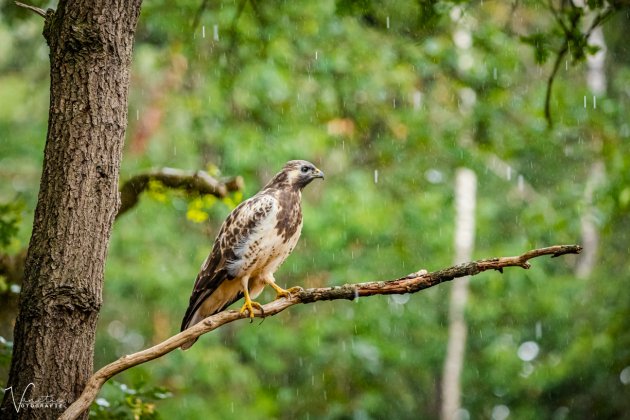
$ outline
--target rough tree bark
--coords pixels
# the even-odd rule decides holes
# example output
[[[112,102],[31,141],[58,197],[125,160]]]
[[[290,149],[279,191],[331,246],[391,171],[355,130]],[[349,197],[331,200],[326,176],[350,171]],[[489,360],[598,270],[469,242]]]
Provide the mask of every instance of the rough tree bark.
[[[51,86],[48,130],[44,156],[44,164],[33,229],[26,260],[24,278],[14,336],[14,349],[9,379],[0,414],[3,419],[29,419],[52,418],[62,413],[65,407],[79,396],[92,372],[95,329],[102,298],[103,271],[112,224],[119,205],[118,184],[120,160],[127,120],[127,96],[133,37],[142,0],[113,1],[97,0],[62,1],[56,11],[49,10],[45,15],[44,34],[50,49]],[[45,408],[36,404],[47,399],[57,403]]]

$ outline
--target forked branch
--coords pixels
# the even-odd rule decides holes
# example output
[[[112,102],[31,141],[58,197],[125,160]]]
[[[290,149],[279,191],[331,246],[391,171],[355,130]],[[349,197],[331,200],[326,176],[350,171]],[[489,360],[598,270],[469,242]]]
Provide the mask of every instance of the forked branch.
[[[256,313],[257,317],[272,316],[296,304],[304,304],[327,300],[346,299],[351,300],[360,297],[380,295],[414,293],[456,278],[475,275],[488,270],[496,270],[502,272],[504,267],[515,267],[530,268],[530,259],[546,255],[556,257],[567,254],[578,254],[583,249],[578,245],[557,245],[549,247],[531,250],[519,256],[484,259],[461,264],[430,273],[418,272],[391,281],[378,281],[323,288],[302,289],[286,298],[279,299],[263,306],[264,314]],[[124,356],[98,370],[89,380],[81,396],[65,410],[59,419],[64,420],[76,419],[89,407],[106,381],[118,374],[130,368],[160,357],[176,349],[187,342],[224,325],[248,316],[233,310],[226,310],[210,317],[186,330],[152,347],[133,354]]]

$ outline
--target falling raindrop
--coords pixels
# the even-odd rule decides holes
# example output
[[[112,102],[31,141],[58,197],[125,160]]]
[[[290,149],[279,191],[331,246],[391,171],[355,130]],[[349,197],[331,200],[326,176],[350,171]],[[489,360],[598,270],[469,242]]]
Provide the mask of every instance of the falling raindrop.
[[[139,118],[139,109],[137,109],[136,112],[136,119],[138,122]]]
[[[517,178],[517,187],[520,193],[521,191],[521,194],[524,190],[524,179],[523,175],[519,174]]]
[[[202,25],[202,38],[205,38],[205,25]]]
[[[596,97],[597,96],[593,95],[593,109],[596,109]]]
[[[511,180],[512,172],[512,168],[509,166],[507,166],[506,169],[506,178],[509,182]]]
[[[316,49],[315,54],[315,60],[318,60],[318,52]]]
[[[388,30],[390,27],[390,18],[388,15],[386,18],[386,26]]]
[[[497,69],[498,68],[494,67],[493,72],[493,76],[494,80],[497,80]]]
[[[413,106],[414,110],[416,110],[420,109],[422,102],[422,94],[421,92],[416,90],[416,91],[413,92],[413,96],[412,100],[413,102]]]
[[[535,329],[536,333],[536,339],[538,339],[542,338],[542,325],[541,321],[537,321],[536,324]]]
[[[213,37],[214,41],[219,41],[219,35],[218,26],[216,23],[213,27]]]
[[[584,99],[584,107],[586,110],[587,106],[587,99],[585,94]]]
[[[378,170],[374,170],[374,183],[377,184],[378,182]]]

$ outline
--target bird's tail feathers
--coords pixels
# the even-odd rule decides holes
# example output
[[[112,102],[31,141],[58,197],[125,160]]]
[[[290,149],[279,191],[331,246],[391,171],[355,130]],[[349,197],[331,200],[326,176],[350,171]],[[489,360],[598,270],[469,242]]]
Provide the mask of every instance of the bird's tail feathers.
[[[199,312],[205,301],[214,293],[217,287],[212,288],[206,288],[202,291],[195,293],[194,291],[190,299],[189,306],[182,320],[180,331],[184,331],[209,316],[219,312],[233,302],[210,311],[211,312],[203,315]],[[225,278],[221,279],[217,278],[220,276],[227,277],[227,273],[222,270],[215,273],[210,284],[220,285]],[[195,339],[187,342],[180,346],[182,350],[186,350],[192,346],[197,340],[197,337]],[[195,287],[197,287],[197,283],[202,279],[198,278]]]

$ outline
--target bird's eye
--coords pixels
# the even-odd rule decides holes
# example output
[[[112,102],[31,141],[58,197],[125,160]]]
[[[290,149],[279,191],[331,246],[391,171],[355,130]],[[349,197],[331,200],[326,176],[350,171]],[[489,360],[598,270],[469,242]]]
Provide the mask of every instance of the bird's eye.
[[[307,166],[302,166],[301,168],[301,172],[303,173],[307,173],[309,169]]]

